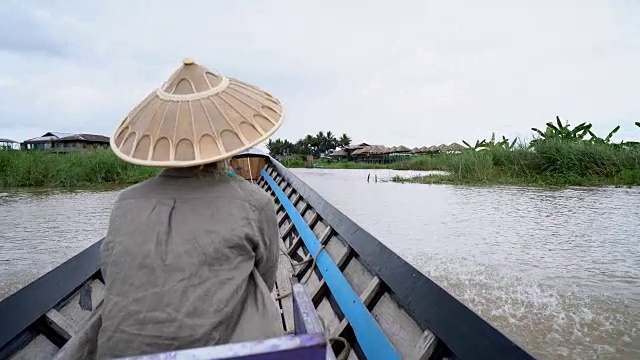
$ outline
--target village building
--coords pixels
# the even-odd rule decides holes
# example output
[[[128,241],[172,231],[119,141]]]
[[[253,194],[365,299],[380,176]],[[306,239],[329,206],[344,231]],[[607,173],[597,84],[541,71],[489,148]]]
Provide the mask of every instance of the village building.
[[[328,154],[329,159],[337,160],[350,159],[350,156],[354,151],[362,149],[370,145],[366,143],[359,143],[359,144],[344,146],[335,149]]]
[[[23,150],[47,150],[55,152],[70,152],[81,151],[100,148],[105,149],[109,149],[109,137],[93,134],[78,134],[58,132],[48,132],[39,137],[26,140],[20,144]]]
[[[68,136],[73,135],[72,133],[58,132],[48,132],[41,136],[26,140],[21,143],[21,149],[26,150],[47,150],[52,148],[55,140]]]
[[[76,134],[58,139],[54,142],[53,151],[60,152],[78,151],[96,149],[109,149],[109,137],[101,135],[91,134]]]
[[[4,138],[0,138],[0,150],[15,150],[19,149],[19,142],[10,139]]]
[[[339,160],[348,158],[348,152],[343,149],[334,149],[328,156],[332,159]]]
[[[349,145],[345,147],[343,147],[343,150],[349,155],[355,151],[363,148],[369,146],[369,144],[362,142],[364,143],[361,143],[353,145]]]

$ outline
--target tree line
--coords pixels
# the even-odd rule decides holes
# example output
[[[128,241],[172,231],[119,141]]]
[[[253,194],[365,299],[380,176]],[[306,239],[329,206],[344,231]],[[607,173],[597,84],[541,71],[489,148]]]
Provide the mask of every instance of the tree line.
[[[318,157],[326,153],[330,150],[340,147],[344,148],[350,145],[352,140],[345,132],[338,138],[330,131],[325,132],[321,131],[314,135],[309,134],[293,143],[288,140],[278,138],[274,140],[270,139],[266,145],[271,156],[306,155],[311,155]]]

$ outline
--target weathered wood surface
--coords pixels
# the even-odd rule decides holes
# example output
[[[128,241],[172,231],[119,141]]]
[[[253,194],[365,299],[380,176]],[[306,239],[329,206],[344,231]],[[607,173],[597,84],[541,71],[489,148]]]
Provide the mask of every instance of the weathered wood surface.
[[[427,335],[423,335],[426,330],[422,330],[410,316],[392,300],[389,294],[385,293],[380,299],[371,311],[374,317],[387,335],[392,343],[401,354],[403,358],[412,359],[427,359],[431,354],[435,348],[436,338],[429,331]]]
[[[78,328],[83,326],[92,314],[93,310],[97,308],[103,300],[105,295],[105,286],[100,280],[94,280],[84,286],[64,305],[57,311]]]
[[[279,258],[278,267],[276,278],[280,306],[284,321],[284,329],[286,333],[291,334],[295,333],[293,307],[293,301],[291,279],[293,271],[293,267],[288,256],[281,252],[287,250],[281,242],[281,250]]]
[[[30,342],[27,346],[20,350],[8,359],[15,360],[47,360],[52,359],[59,350],[57,346],[51,342],[43,335],[38,335],[35,339]]]
[[[68,341],[72,337],[76,335],[78,330],[77,326],[70,321],[56,310],[54,309],[50,309],[45,316],[47,320],[47,324],[59,335],[63,338]]]
[[[230,165],[235,171],[237,175],[242,176],[245,180],[252,181],[257,180],[260,176],[260,171],[266,164],[266,159],[261,157],[244,157],[242,158],[235,158],[230,161]],[[240,171],[237,167],[241,167]]]

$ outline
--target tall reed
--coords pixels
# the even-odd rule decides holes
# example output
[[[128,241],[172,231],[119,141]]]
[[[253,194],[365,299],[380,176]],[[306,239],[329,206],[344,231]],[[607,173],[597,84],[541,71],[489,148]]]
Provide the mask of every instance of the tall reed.
[[[510,149],[497,147],[479,151],[466,150],[458,154],[445,154],[417,157],[401,162],[392,164],[392,168],[418,170],[445,170],[451,174],[444,177],[422,177],[411,179],[418,182],[444,182],[448,181],[466,183],[535,183],[553,185],[578,185],[601,184],[624,185],[640,185],[640,148],[636,147],[627,148],[613,144],[564,141],[551,139],[540,142],[531,147],[523,145]]]
[[[0,187],[89,187],[107,184],[121,185],[132,184],[142,181],[157,174],[158,169],[132,165],[121,160],[108,150],[94,150],[96,151],[63,154],[35,151],[0,151]]]

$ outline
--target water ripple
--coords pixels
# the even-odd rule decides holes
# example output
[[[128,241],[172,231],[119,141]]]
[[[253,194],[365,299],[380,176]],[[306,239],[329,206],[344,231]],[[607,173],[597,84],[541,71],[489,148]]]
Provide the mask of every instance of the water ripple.
[[[340,170],[331,172],[314,169],[296,169],[295,173],[338,208],[437,283],[538,357],[550,359],[567,358],[592,359],[611,358],[640,359],[640,243],[637,237],[640,232],[640,189],[604,188],[576,188],[553,190],[510,187],[479,187],[365,182],[368,172],[383,178],[403,173],[386,170]]]
[[[440,185],[398,184],[384,181],[401,172],[386,170],[337,170],[295,169],[296,173],[329,201],[425,274],[538,357],[544,359],[640,358],[640,240],[640,189],[602,188],[573,188],[560,191],[510,187],[469,187]],[[0,299],[17,290],[84,249],[105,234],[110,209],[117,192],[62,191],[6,192],[0,194]],[[377,175],[381,183],[365,182],[368,173]]]
[[[104,236],[110,210],[117,193],[113,192],[67,191],[48,191],[25,191],[5,193],[0,196],[0,211],[3,215],[0,219],[0,300],[39,277],[89,246]]]

